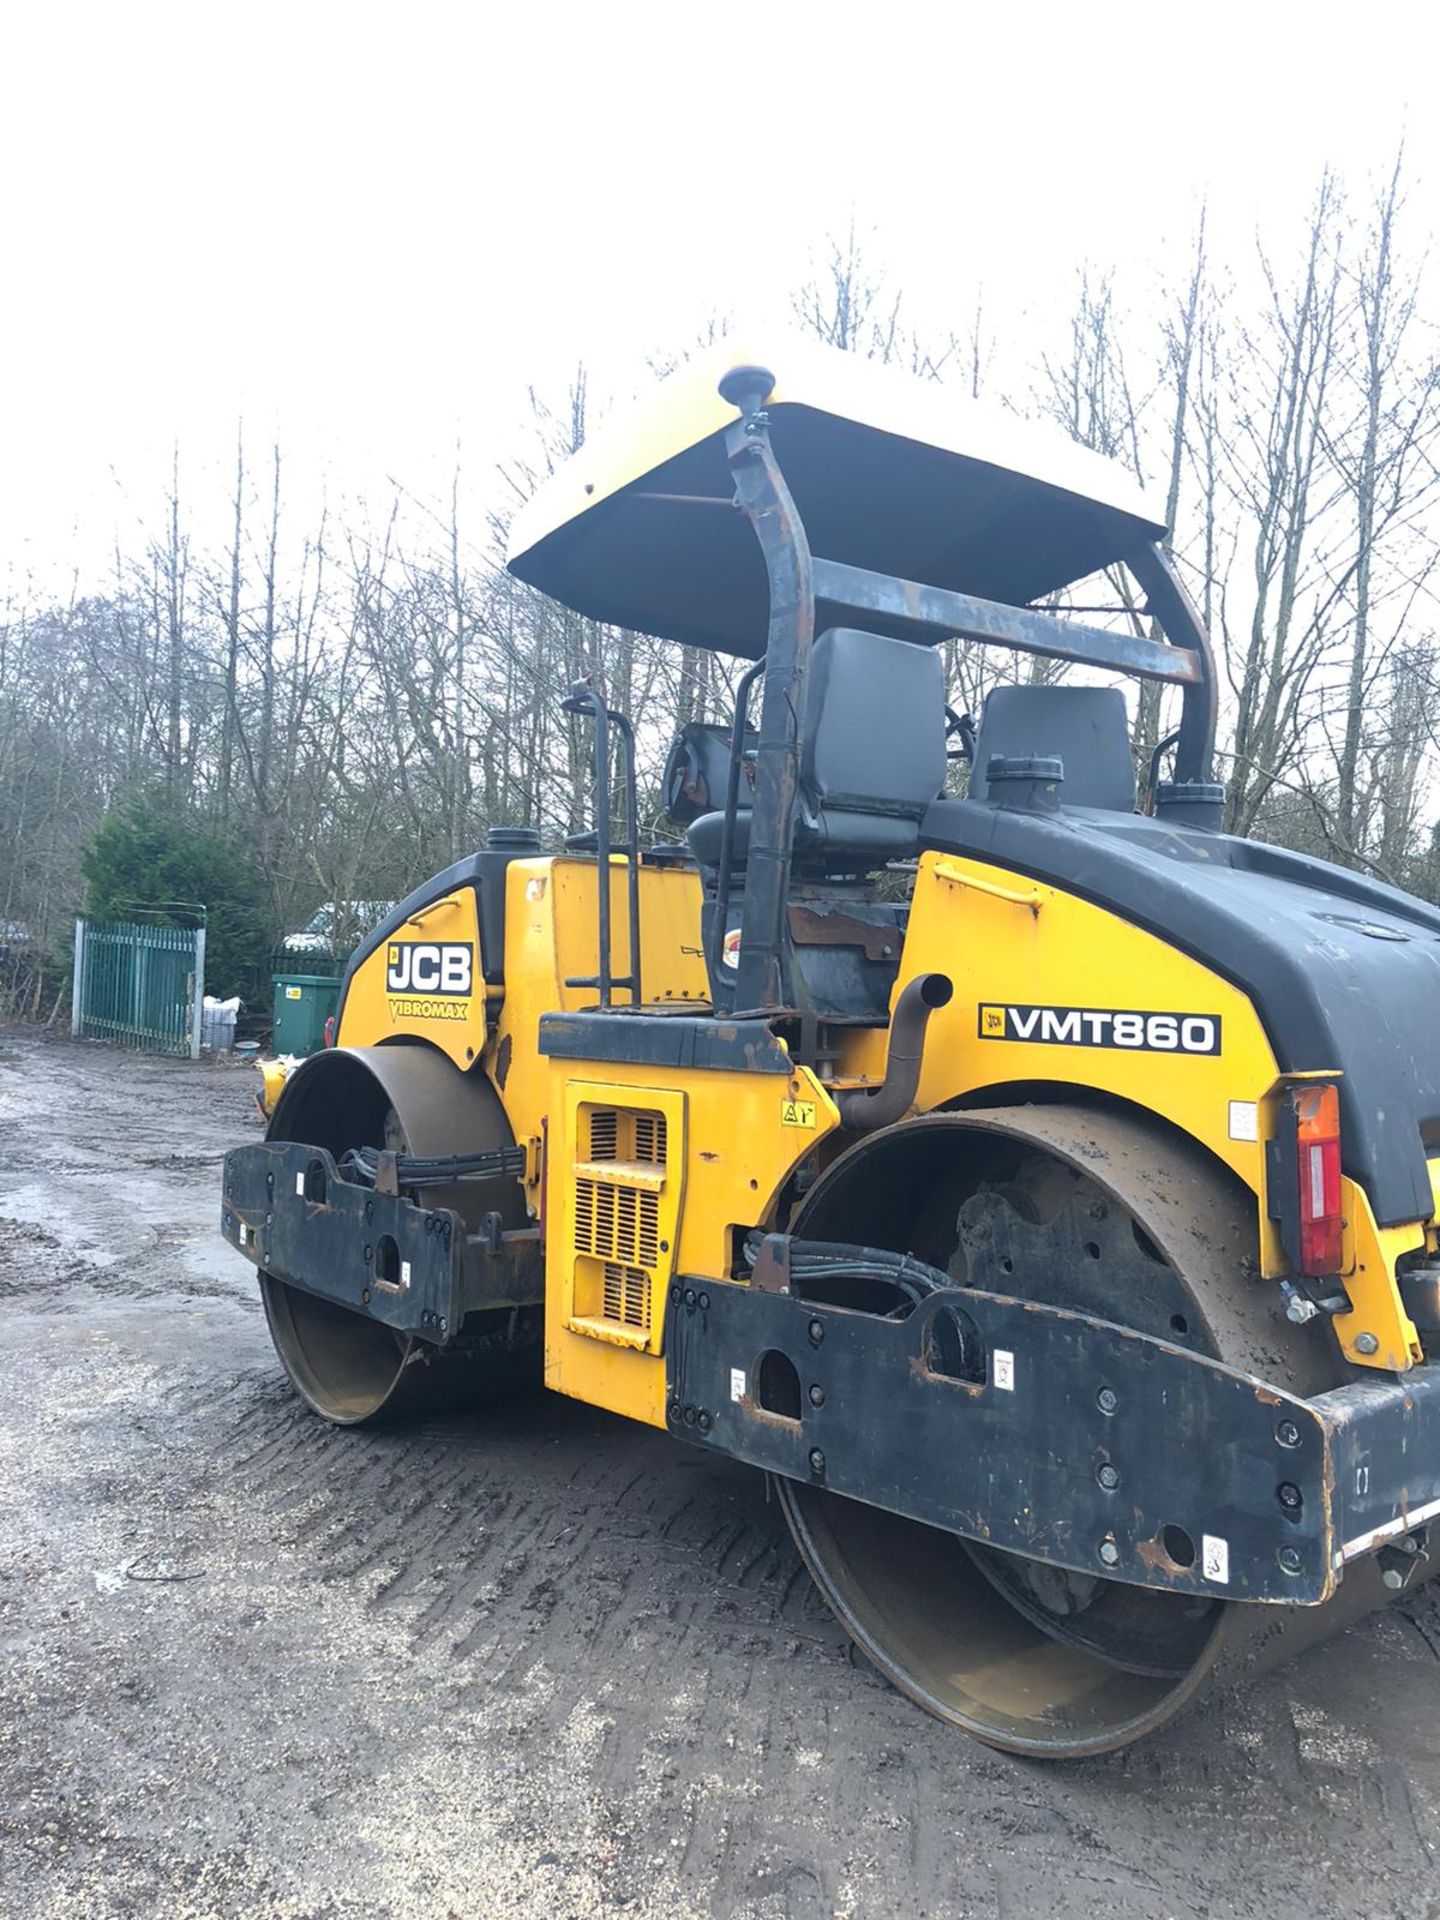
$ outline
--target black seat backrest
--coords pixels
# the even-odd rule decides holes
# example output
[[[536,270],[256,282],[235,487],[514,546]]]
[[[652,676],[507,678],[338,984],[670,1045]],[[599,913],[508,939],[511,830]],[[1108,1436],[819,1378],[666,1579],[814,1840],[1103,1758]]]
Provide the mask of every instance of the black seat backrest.
[[[811,656],[793,846],[796,863],[862,870],[917,851],[918,821],[943,787],[946,764],[944,686],[942,664],[934,649],[853,629],[829,629],[814,640]],[[723,815],[712,811],[691,822],[687,833],[690,846],[701,866],[713,866],[719,859]],[[749,787],[743,781],[733,846],[738,865],[748,847]],[[723,791],[710,781],[711,800],[723,806]]]
[[[989,798],[985,772],[991,757],[1057,757],[1063,762],[1064,778],[1059,794],[1061,805],[1134,812],[1136,784],[1124,694],[1117,688],[1012,685],[995,688],[986,699],[977,735],[969,789],[970,799]]]
[[[946,765],[943,667],[932,648],[852,629],[836,628],[819,635],[813,646],[799,782],[812,816],[823,816],[827,836],[844,838],[844,821],[853,813],[906,824],[918,821],[943,786]]]
[[[685,826],[707,812],[725,807],[733,731],[729,724],[694,722],[683,725],[671,749],[662,778],[662,805],[665,816],[675,826]],[[759,735],[750,727],[745,733],[744,756],[752,762]],[[741,807],[748,804],[749,787],[743,772],[739,792]]]

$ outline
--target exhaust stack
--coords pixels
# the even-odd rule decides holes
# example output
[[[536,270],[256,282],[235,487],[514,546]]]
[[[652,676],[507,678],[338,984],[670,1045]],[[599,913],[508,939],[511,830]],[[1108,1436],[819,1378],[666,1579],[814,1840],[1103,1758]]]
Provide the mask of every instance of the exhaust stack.
[[[844,1128],[853,1132],[871,1131],[893,1124],[906,1114],[914,1102],[920,1074],[926,1030],[932,1013],[947,1004],[953,996],[953,985],[948,976],[937,972],[915,976],[902,990],[892,1015],[885,1076],[877,1089],[848,1089],[835,1098]]]

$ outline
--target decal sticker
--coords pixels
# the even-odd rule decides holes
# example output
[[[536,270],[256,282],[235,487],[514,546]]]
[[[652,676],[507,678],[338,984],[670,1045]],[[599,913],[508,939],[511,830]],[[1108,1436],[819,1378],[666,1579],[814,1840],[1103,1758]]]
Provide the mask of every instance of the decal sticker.
[[[471,943],[444,942],[387,942],[386,991],[388,995],[434,995],[468,997],[473,989],[474,951]]]
[[[978,1032],[980,1039],[1151,1052],[1215,1055],[1221,1051],[1221,1016],[1204,1014],[989,1003],[978,1007]]]
[[[1228,1542],[1223,1538],[1207,1535],[1202,1535],[1202,1566],[1204,1578],[1218,1584],[1228,1584],[1230,1579],[1228,1549]]]
[[[786,1100],[782,1102],[781,1123],[783,1127],[806,1129],[813,1129],[816,1125],[816,1102],[801,1100]]]
[[[733,1368],[730,1371],[730,1397],[733,1402],[738,1403],[744,1400],[746,1389],[746,1375],[743,1369]]]
[[[1245,1142],[1258,1142],[1258,1106],[1256,1102],[1231,1100],[1228,1104],[1228,1135],[1230,1139]]]
[[[993,1384],[997,1390],[1014,1391],[1014,1354],[1010,1351],[996,1349],[993,1353]]]
[[[735,927],[726,932],[722,945],[722,963],[729,968],[738,968],[741,944],[741,928]]]
[[[297,986],[287,986],[285,992],[287,1000],[297,1001],[302,998],[302,989]]]

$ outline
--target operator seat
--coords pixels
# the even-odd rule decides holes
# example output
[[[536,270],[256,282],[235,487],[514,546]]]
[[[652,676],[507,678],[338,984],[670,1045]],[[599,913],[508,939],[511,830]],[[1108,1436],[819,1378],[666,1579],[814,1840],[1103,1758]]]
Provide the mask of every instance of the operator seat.
[[[702,815],[724,807],[730,766],[733,731],[732,725],[693,721],[682,726],[673,741],[661,779],[661,810],[670,825],[684,829]],[[748,795],[747,779],[753,784],[753,765],[758,736],[753,728],[746,728],[743,744],[740,794]]]
[[[946,764],[944,689],[941,661],[934,649],[847,627],[824,631],[812,645],[792,855],[796,869],[829,873],[862,873],[917,852],[920,821],[943,786]],[[687,829],[690,847],[701,867],[719,866],[724,811],[711,811],[694,820]],[[733,864],[740,865],[748,849],[751,811],[745,805],[737,810],[732,843]]]
[[[1135,810],[1136,784],[1125,699],[1120,689],[1076,686],[1007,685],[995,688],[986,698],[976,739],[969,788],[970,800],[991,800],[986,771],[992,758],[1057,758],[1064,764],[1060,800],[1065,807],[1097,808],[1129,814]]]

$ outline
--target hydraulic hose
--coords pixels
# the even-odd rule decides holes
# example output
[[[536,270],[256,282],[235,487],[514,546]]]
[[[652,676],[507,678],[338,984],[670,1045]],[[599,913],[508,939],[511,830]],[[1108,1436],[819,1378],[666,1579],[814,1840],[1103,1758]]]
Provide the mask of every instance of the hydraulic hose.
[[[787,1262],[792,1287],[802,1297],[825,1298],[824,1282],[831,1279],[875,1281],[890,1287],[908,1299],[912,1308],[937,1291],[955,1291],[956,1283],[947,1273],[911,1255],[876,1247],[835,1242],[792,1239],[787,1241]],[[747,1237],[744,1254],[752,1269],[768,1236],[757,1230]]]

